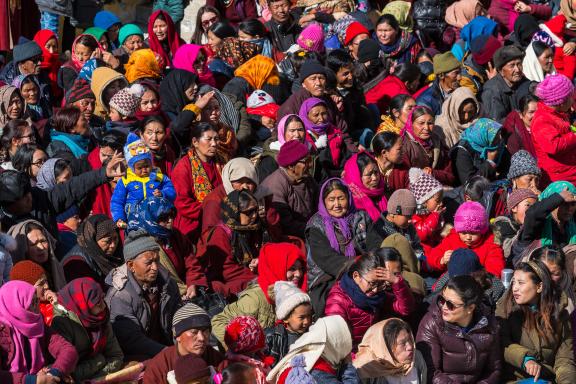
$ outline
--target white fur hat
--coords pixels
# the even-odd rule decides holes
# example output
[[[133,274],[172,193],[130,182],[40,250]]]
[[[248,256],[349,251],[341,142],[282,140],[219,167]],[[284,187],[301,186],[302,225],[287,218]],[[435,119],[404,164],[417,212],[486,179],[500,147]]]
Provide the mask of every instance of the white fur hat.
[[[310,303],[311,300],[308,294],[304,293],[296,286],[293,283],[285,281],[277,281],[274,286],[274,291],[276,310],[276,316],[278,320],[286,320],[294,309],[298,306],[304,303]]]

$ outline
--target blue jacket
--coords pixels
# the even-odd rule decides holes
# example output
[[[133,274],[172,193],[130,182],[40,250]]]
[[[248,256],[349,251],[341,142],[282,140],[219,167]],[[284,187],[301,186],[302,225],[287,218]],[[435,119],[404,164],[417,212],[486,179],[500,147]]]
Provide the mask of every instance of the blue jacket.
[[[176,192],[172,182],[169,178],[161,173],[160,169],[154,168],[149,176],[143,178],[136,176],[130,168],[129,168],[125,177],[118,181],[113,193],[111,200],[111,212],[114,223],[120,219],[127,223],[127,215],[136,204],[150,196],[153,196],[153,192],[157,189],[162,192],[163,197],[173,202],[176,196]]]
[[[425,106],[431,109],[435,116],[441,115],[442,110],[442,105],[444,101],[444,97],[440,89],[440,85],[436,79],[429,88],[419,95],[416,101],[417,105],[421,106]]]

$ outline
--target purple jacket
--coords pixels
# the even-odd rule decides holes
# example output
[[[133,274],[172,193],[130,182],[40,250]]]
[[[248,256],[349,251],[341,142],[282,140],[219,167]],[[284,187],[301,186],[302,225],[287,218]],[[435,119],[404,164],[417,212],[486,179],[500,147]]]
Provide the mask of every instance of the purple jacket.
[[[353,350],[356,350],[368,328],[377,322],[388,317],[405,316],[409,315],[413,310],[415,306],[415,301],[409,286],[401,277],[398,282],[392,286],[392,293],[387,293],[386,298],[379,312],[377,313],[366,311],[358,307],[341,287],[339,282],[332,287],[328,296],[326,303],[325,316],[334,315],[340,315],[347,323],[351,331],[353,340]]]

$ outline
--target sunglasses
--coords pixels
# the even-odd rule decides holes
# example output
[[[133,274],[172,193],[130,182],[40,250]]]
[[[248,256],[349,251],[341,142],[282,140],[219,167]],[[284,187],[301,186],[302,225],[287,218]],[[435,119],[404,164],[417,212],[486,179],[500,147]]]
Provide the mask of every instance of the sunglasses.
[[[437,303],[440,310],[445,304],[449,311],[453,311],[457,309],[466,306],[463,304],[456,304],[450,301],[445,299],[443,296],[439,296]]]

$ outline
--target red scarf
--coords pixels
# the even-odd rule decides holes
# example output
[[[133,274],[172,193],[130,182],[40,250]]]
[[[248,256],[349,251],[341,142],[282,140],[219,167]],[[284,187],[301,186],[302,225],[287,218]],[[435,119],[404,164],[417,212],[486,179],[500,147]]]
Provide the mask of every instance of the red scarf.
[[[148,26],[148,43],[150,49],[162,57],[164,66],[171,66],[171,56],[173,57],[180,46],[184,44],[176,32],[173,20],[168,13],[162,10],[157,10],[150,16]],[[166,39],[168,40],[170,55],[165,51],[162,44],[156,36],[153,30],[154,23],[160,14],[162,15],[167,25]]]
[[[42,70],[46,72],[50,81],[51,89],[54,95],[58,97],[58,98],[62,96],[62,89],[57,84],[57,78],[59,69],[62,63],[60,62],[58,53],[50,53],[45,47],[47,42],[53,38],[57,40],[57,36],[50,30],[43,29],[37,32],[33,40],[41,47],[43,54],[43,60],[40,66]]]

